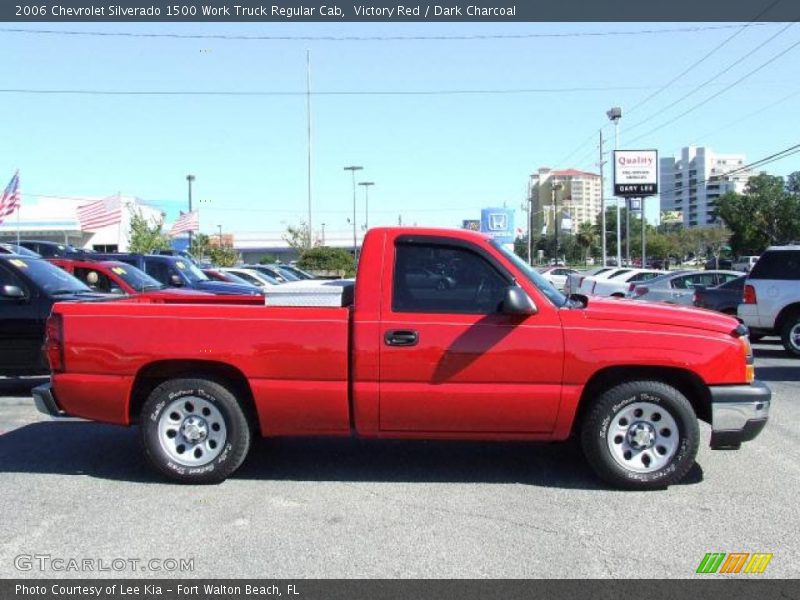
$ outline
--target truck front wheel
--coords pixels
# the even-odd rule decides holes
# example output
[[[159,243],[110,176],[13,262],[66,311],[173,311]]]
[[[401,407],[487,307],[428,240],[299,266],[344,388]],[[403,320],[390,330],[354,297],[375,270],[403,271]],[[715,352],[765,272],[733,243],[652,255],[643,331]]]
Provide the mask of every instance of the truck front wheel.
[[[604,392],[590,409],[583,422],[581,435],[583,450],[588,462],[600,477],[616,487],[641,490],[664,488],[681,480],[694,464],[699,444],[699,427],[693,408],[685,396],[673,387],[659,381],[637,381],[620,384]]]
[[[219,483],[236,471],[243,462],[249,449],[251,436],[248,420],[236,397],[226,387],[214,381],[192,378],[167,380],[151,392],[142,409],[140,421],[141,438],[147,458],[156,469],[170,478],[183,483]]]

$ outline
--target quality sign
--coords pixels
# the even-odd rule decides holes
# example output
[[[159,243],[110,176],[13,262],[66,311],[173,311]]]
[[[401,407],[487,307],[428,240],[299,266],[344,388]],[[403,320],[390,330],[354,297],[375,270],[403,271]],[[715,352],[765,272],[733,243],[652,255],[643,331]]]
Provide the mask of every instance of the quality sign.
[[[616,150],[614,154],[614,195],[621,197],[644,197],[656,195],[658,191],[658,155],[657,150]]]

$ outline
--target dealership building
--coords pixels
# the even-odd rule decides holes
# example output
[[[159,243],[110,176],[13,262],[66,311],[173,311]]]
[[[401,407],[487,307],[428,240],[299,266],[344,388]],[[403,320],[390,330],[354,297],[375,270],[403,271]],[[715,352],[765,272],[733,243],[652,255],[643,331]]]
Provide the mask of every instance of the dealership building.
[[[82,231],[77,208],[102,199],[97,197],[72,197],[44,196],[24,197],[19,210],[19,216],[15,213],[9,216],[0,226],[0,241],[14,242],[18,239],[26,239],[58,242],[81,248],[110,252],[128,250],[128,237],[131,215],[138,211],[147,219],[158,220],[165,218],[161,209],[136,197],[117,194],[113,198],[118,201],[121,209],[119,222],[99,228],[95,231]]]

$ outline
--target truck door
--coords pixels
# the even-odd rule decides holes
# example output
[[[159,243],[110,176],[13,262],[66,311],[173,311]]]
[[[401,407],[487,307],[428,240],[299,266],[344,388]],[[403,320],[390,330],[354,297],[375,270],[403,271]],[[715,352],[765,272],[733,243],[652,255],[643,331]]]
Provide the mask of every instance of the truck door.
[[[380,356],[379,419],[380,430],[401,432],[484,433],[489,432],[517,434],[552,431],[560,400],[564,348],[560,320],[554,306],[541,306],[537,314],[524,316],[503,314],[499,311],[506,288],[513,283],[513,277],[492,254],[474,244],[432,236],[404,236],[395,241],[395,257],[391,277],[391,290],[384,290],[381,312],[382,335]]]

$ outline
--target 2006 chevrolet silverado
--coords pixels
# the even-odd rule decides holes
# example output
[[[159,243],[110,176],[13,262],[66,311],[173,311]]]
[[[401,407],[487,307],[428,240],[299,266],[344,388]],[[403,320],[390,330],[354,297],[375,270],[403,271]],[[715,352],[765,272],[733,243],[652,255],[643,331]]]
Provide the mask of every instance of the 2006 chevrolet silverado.
[[[33,392],[41,411],[124,425],[138,424],[147,457],[157,469],[179,482],[219,483],[240,468],[254,436],[357,435],[365,437],[556,441],[579,435],[588,462],[601,477],[615,486],[637,489],[660,488],[679,481],[693,465],[699,442],[698,418],[712,424],[711,448],[734,448],[758,435],[766,423],[772,393],[754,378],[753,357],[746,329],[732,317],[697,309],[599,298],[565,297],[511,252],[485,235],[461,230],[383,228],[371,230],[364,241],[353,298],[336,307],[299,307],[147,304],[129,302],[56,304],[49,322],[45,349],[53,372],[51,384]]]

